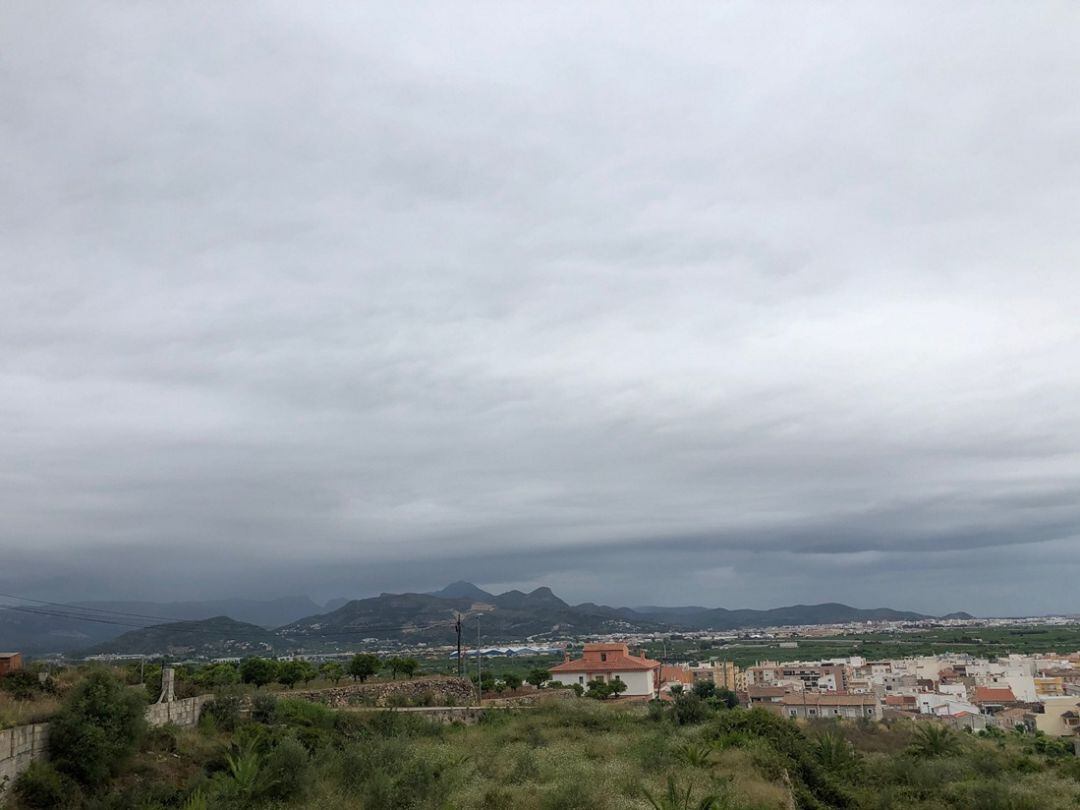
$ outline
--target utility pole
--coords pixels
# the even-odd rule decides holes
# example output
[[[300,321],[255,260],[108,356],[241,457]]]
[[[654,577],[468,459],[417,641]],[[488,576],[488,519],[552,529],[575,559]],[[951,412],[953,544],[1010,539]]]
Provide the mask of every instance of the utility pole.
[[[456,616],[455,626],[457,641],[457,659],[458,677],[464,677],[464,661],[462,655],[462,628],[461,615],[459,612]]]
[[[478,613],[477,618],[477,670],[478,674],[477,689],[478,706],[482,706],[482,660],[481,647],[480,624],[480,616]]]

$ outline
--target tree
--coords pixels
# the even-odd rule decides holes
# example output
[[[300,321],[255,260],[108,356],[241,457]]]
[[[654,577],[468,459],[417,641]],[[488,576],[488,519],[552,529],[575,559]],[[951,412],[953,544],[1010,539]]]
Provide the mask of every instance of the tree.
[[[495,679],[493,673],[485,671],[480,675],[479,685],[482,691],[493,691],[495,686]],[[470,676],[470,680],[475,684],[479,683],[476,674]]]
[[[278,665],[276,661],[255,657],[250,657],[241,662],[240,669],[240,677],[243,683],[254,684],[257,689],[276,680]]]
[[[606,700],[623,692],[627,689],[626,683],[616,678],[606,682],[600,679],[595,679],[589,682],[588,689],[585,693],[585,696],[600,700]]]
[[[609,693],[605,682],[599,679],[595,679],[588,682],[585,696],[591,698],[599,700],[606,699]]]
[[[721,687],[717,689],[713,701],[721,702],[727,709],[735,709],[739,704],[739,699],[735,692],[729,689]]]
[[[278,668],[277,677],[277,681],[290,688],[304,678],[306,662],[302,662],[297,660],[283,662]]]
[[[322,664],[319,669],[320,674],[325,678],[331,681],[336,685],[340,682],[345,673],[344,668],[339,662],[333,661],[329,661]]]
[[[399,661],[401,670],[410,680],[415,674],[419,668],[419,662],[413,658],[404,658]]]
[[[403,659],[397,656],[393,656],[385,662],[385,666],[390,670],[392,679],[396,679],[400,671],[402,671],[404,663]]]
[[[525,679],[529,684],[539,688],[545,683],[550,680],[550,673],[548,670],[540,668],[533,668],[528,674]]]
[[[356,654],[350,661],[348,667],[348,673],[353,677],[354,681],[359,679],[361,683],[365,682],[367,678],[375,674],[380,669],[380,661],[378,657],[372,654]]]
[[[300,666],[301,680],[306,687],[311,680],[315,678],[318,673],[313,664],[305,660],[300,660]]]
[[[931,759],[949,756],[957,753],[959,746],[959,740],[953,732],[943,725],[936,723],[927,723],[917,728],[914,739],[908,749],[908,754],[921,759]]]
[[[522,680],[521,676],[513,672],[507,672],[502,675],[502,680],[510,690],[517,690],[522,684]]]
[[[99,786],[116,773],[129,756],[134,753],[145,730],[145,701],[138,691],[129,689],[107,671],[95,670],[74,689],[50,724],[49,737],[49,754],[52,764],[60,771],[89,786]]]
[[[240,682],[240,676],[236,666],[226,662],[220,662],[204,667],[198,671],[194,677],[195,682],[203,686],[215,689],[236,684]]]
[[[708,680],[699,680],[694,683],[692,688],[694,693],[701,699],[706,699],[714,697],[717,691],[715,682]]]

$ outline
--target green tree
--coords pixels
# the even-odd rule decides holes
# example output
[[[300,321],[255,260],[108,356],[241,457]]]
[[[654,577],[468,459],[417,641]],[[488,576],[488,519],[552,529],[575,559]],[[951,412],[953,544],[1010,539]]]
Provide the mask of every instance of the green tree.
[[[50,724],[49,739],[50,762],[60,771],[89,786],[99,786],[118,770],[136,749],[146,727],[145,700],[137,691],[129,689],[107,671],[95,670],[76,686]]]
[[[380,667],[380,661],[378,657],[372,654],[365,654],[361,653],[353,656],[348,665],[348,673],[353,677],[354,681],[359,680],[362,684],[368,678],[377,673]]]
[[[226,662],[219,662],[202,668],[194,676],[195,682],[201,686],[217,689],[239,683],[240,675],[236,666]]]
[[[413,658],[405,658],[399,660],[401,670],[406,676],[406,677],[411,679],[415,674],[419,668],[419,662]]]
[[[277,676],[278,665],[276,661],[255,657],[245,658],[241,663],[239,672],[242,683],[253,684],[258,688],[268,684],[274,682]]]
[[[306,663],[298,660],[287,661],[282,662],[278,668],[277,675],[277,681],[290,688],[303,679],[306,673],[305,667],[310,668]]]
[[[397,656],[395,656],[388,659],[384,662],[384,666],[390,671],[392,679],[396,679],[402,668],[403,663],[403,659]]]
[[[525,681],[534,686],[540,688],[545,683],[550,680],[550,673],[548,670],[540,668],[533,668],[528,674],[525,679]]]
[[[315,678],[318,673],[313,664],[305,660],[300,661],[301,666],[300,670],[301,674],[301,681],[307,686],[311,680]]]
[[[521,676],[514,672],[507,672],[501,676],[503,681],[510,690],[517,690],[522,684],[522,680]]]
[[[704,700],[715,696],[717,691],[715,682],[708,680],[699,680],[694,683],[692,689],[695,694],[700,698]]]
[[[927,722],[916,729],[914,738],[908,749],[909,754],[920,759],[932,759],[950,756],[958,752],[960,745],[960,740],[950,729],[936,722]]]
[[[325,678],[337,685],[345,674],[344,667],[338,661],[329,661],[322,664],[319,669],[320,674]]]

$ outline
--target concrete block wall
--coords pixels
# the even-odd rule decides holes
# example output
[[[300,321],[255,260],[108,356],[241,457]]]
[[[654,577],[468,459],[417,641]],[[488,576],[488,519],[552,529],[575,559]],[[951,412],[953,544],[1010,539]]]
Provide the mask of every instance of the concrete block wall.
[[[47,754],[48,734],[48,723],[41,723],[16,727],[0,731],[0,799],[16,779],[33,761],[44,758]],[[204,706],[213,699],[212,695],[203,695],[192,698],[147,706],[146,719],[151,726],[160,726],[170,723],[183,727],[194,726],[198,721]]]
[[[16,727],[0,731],[0,796],[32,762],[45,756],[47,750],[48,734],[48,724],[43,723]]]

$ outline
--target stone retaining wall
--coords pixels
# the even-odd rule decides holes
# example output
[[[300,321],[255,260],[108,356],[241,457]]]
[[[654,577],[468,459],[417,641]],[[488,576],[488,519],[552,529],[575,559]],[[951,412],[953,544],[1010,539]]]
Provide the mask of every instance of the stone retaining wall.
[[[33,762],[47,756],[48,722],[16,727],[0,731],[0,798],[22,772]],[[150,726],[159,726],[171,723],[178,726],[195,726],[204,706],[213,699],[212,695],[203,695],[187,699],[150,705],[146,710],[146,719]]]
[[[354,683],[317,691],[296,691],[283,693],[283,696],[323,703],[334,708],[361,705],[388,707],[399,701],[414,705],[420,702],[429,702],[433,706],[446,706],[452,704],[463,706],[476,702],[476,691],[472,683],[465,679],[445,677],[386,682]]]

